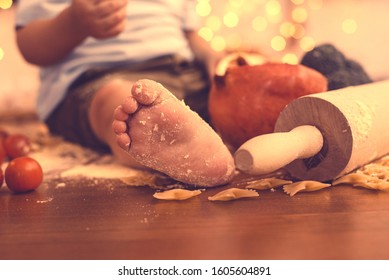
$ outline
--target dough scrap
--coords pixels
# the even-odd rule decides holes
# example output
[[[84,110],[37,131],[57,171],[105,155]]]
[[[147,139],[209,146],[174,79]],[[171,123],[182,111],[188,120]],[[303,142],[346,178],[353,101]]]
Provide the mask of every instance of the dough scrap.
[[[350,185],[354,187],[360,187],[373,190],[385,190],[389,189],[389,166],[381,165],[376,163],[372,163],[365,166],[361,168],[354,173],[348,174],[334,181],[331,185],[336,185],[343,184]]]
[[[368,175],[356,173],[352,173],[341,177],[332,182],[333,187],[334,186],[342,184],[354,185],[357,184],[367,184],[369,177]]]
[[[237,188],[230,188],[216,194],[212,196],[208,197],[208,200],[213,201],[227,201],[239,199],[241,198],[258,197],[259,195],[256,191],[252,190]]]
[[[167,176],[163,174],[150,172],[146,171],[137,171],[137,173],[130,177],[126,177],[120,178],[121,182],[122,182],[128,186],[133,187],[145,186],[157,190],[162,191],[174,189],[184,189],[192,187],[187,184],[180,182],[174,180]]]
[[[128,186],[147,186],[154,187],[156,186],[155,181],[155,175],[153,175],[153,174],[140,171],[135,176],[127,177],[120,178],[120,180]]]
[[[248,184],[245,188],[248,189],[262,190],[266,190],[276,188],[293,183],[293,182],[289,180],[285,180],[273,177],[269,177],[271,178],[266,178],[253,181],[249,183]]]
[[[291,196],[293,196],[297,193],[301,191],[306,192],[316,191],[331,186],[331,184],[322,183],[322,182],[306,180],[307,181],[301,181],[290,184],[283,187],[285,193],[286,193]]]
[[[153,197],[154,197],[161,200],[185,200],[193,197],[198,195],[202,193],[202,191],[200,190],[194,190],[176,189],[173,189],[165,191],[161,192],[158,192],[154,193]]]

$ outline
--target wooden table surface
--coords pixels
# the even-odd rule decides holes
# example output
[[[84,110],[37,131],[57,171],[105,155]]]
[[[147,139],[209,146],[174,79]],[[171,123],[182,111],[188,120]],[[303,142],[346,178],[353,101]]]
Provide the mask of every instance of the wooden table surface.
[[[360,189],[347,186],[332,187],[311,193],[299,193],[291,198],[280,189],[273,191],[260,191],[260,197],[224,202],[210,202],[207,197],[218,192],[223,188],[208,189],[199,196],[183,201],[160,201],[151,196],[156,191],[149,187],[132,187],[117,179],[85,178],[51,178],[46,179],[36,191],[18,195],[12,194],[4,185],[0,190],[0,259],[197,259],[389,259],[389,192]]]

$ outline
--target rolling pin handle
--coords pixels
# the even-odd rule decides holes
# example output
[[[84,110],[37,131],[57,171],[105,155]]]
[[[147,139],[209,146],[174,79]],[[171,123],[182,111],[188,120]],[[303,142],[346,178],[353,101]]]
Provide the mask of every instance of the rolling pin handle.
[[[323,136],[319,129],[310,125],[304,125],[295,128],[288,132],[281,132],[263,135],[252,138],[246,142],[234,154],[236,167],[243,172],[254,175],[261,175],[273,172],[283,167],[297,159],[303,159],[311,157],[318,153],[323,148]]]

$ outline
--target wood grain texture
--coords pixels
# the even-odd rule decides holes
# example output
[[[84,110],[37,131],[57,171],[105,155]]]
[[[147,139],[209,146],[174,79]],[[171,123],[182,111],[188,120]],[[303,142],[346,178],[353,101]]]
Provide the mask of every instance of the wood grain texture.
[[[259,197],[225,202],[210,202],[207,198],[226,188],[248,179],[241,174],[230,186],[209,189],[200,195],[185,201],[163,201],[153,198],[154,190],[148,187],[130,187],[118,179],[70,177],[59,178],[50,174],[36,191],[18,195],[13,194],[4,186],[0,188],[0,259],[153,259],[334,259],[389,259],[389,246],[387,239],[389,232],[389,193],[343,186],[331,187],[313,193],[299,193],[291,198],[280,189],[259,191]],[[27,120],[11,125],[30,135],[38,129]]]
[[[302,193],[292,197],[285,195],[281,190],[260,192],[260,198],[223,202],[209,202],[207,197],[218,192],[221,188],[209,190],[197,197],[184,201],[160,201],[152,197],[154,191],[147,187],[129,187],[118,181],[73,179],[65,182],[66,186],[57,189],[55,181],[47,182],[35,192],[22,195],[13,195],[4,187],[0,189],[0,259],[7,259],[385,259],[389,258],[389,246],[387,242],[389,231],[389,194],[342,186],[329,188],[315,193]]]

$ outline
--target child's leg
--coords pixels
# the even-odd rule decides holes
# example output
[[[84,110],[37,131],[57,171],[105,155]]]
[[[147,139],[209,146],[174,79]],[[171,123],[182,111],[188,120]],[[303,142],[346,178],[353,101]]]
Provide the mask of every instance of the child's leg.
[[[91,102],[89,110],[89,121],[93,131],[99,140],[107,144],[110,148],[112,152],[117,158],[121,162],[129,166],[138,167],[142,166],[134,160],[122,149],[117,145],[116,136],[112,131],[113,113],[120,103],[121,105],[123,102],[131,93],[132,82],[120,79],[114,79],[103,85],[95,94]]]
[[[202,186],[214,186],[224,184],[230,181],[234,172],[234,165],[232,156],[217,134],[197,114],[192,111],[161,85],[148,79],[139,81],[131,88],[131,82],[114,80],[103,86],[96,94],[92,102],[89,115],[92,127],[99,139],[108,144],[111,148],[114,154],[132,166],[135,161],[143,165],[162,172],[177,180],[187,183]],[[115,136],[111,129],[111,124],[117,136],[117,146]],[[115,110],[113,124],[112,115]]]

